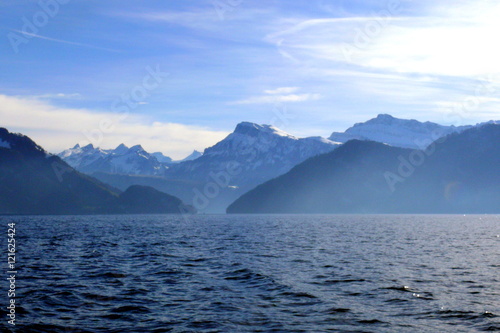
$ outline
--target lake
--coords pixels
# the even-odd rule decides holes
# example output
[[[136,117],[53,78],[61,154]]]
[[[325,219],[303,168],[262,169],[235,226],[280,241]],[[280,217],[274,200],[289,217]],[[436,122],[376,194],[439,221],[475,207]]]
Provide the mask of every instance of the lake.
[[[0,217],[4,232],[1,240],[4,256],[1,284],[2,319],[0,326],[6,332],[315,332],[466,332],[500,331],[500,216],[395,215],[203,215],[185,218],[171,215],[122,216],[42,216]],[[15,293],[15,330],[7,321],[9,278],[7,263],[8,223],[15,223],[16,260]]]

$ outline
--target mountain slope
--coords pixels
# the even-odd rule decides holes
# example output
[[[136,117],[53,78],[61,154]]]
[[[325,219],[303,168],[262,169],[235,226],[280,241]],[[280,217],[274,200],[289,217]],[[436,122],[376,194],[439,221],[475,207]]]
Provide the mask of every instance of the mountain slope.
[[[426,151],[399,148],[369,141],[352,140],[332,152],[312,158],[297,166],[288,173],[261,185],[242,196],[227,208],[227,213],[500,213],[500,125],[490,124],[450,135],[430,145]]]
[[[374,141],[388,144],[397,147],[423,149],[433,141],[450,134],[460,132],[473,126],[445,126],[430,122],[420,122],[416,120],[399,119],[387,114],[380,114],[375,118],[371,119],[363,123],[358,123],[348,129],[344,132],[334,132],[328,139],[334,141],[344,143],[353,139]]]
[[[78,172],[56,156],[47,154],[43,149],[26,136],[10,133],[5,128],[0,128],[0,141],[4,143],[0,149],[0,214],[91,214],[114,213],[128,213],[131,209],[122,199],[120,191],[102,183],[91,177]],[[179,209],[172,210],[169,206],[155,208],[149,212],[178,213]],[[164,198],[164,194],[156,196]]]

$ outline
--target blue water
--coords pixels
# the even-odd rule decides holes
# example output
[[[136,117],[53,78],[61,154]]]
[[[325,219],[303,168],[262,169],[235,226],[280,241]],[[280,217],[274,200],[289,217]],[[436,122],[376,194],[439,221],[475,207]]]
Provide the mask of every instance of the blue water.
[[[16,294],[16,329],[7,323],[5,308],[8,304],[6,255],[1,273],[2,317],[0,328],[6,332],[343,332],[465,332],[500,331],[500,216],[223,216],[196,216],[186,220],[177,216],[147,215],[143,216],[0,217],[5,236],[0,236],[2,249],[7,249],[7,223],[16,222],[17,261]]]

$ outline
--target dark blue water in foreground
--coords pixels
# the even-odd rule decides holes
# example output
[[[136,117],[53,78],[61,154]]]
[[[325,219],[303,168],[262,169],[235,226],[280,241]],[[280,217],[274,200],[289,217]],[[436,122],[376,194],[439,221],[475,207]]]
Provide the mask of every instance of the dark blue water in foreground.
[[[7,222],[16,222],[18,258],[16,328],[13,332],[459,332],[500,331],[500,216],[195,216],[188,221],[176,216],[81,216],[75,217],[0,217],[3,233],[0,244],[7,254]],[[2,331],[10,331],[5,310],[8,304],[6,254],[1,275]]]

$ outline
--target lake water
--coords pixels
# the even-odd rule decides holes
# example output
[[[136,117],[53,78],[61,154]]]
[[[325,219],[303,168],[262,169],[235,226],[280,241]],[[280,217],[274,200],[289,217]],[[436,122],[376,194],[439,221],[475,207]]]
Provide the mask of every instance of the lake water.
[[[2,332],[311,332],[463,332],[500,331],[500,216],[380,216],[319,215],[195,216],[186,221],[181,217],[161,215],[133,216],[0,217],[4,232],[0,242],[5,254],[1,280]],[[7,226],[8,222],[16,222],[16,329],[7,323]]]

